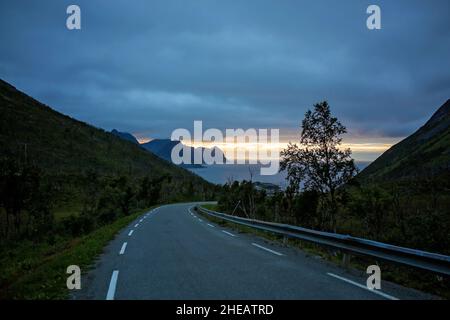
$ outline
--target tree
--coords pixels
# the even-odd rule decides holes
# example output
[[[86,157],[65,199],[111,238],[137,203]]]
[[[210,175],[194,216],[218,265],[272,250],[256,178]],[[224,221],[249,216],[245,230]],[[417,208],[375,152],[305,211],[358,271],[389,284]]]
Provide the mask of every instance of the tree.
[[[322,195],[326,202],[327,206],[327,221],[331,230],[336,231],[336,223],[337,203],[336,192],[339,187],[351,180],[357,171],[349,149],[341,150],[339,147],[342,141],[341,136],[346,133],[346,128],[339,122],[337,118],[332,116],[329,105],[326,101],[314,105],[314,111],[308,110],[302,123],[302,128],[300,141],[301,147],[295,144],[289,143],[288,148],[282,151],[281,170],[287,171],[287,179],[291,187],[298,192],[302,187],[304,190],[315,191]]]
[[[164,175],[158,176],[153,179],[147,176],[141,181],[140,189],[139,191],[138,198],[144,201],[145,206],[150,206],[156,204],[160,199],[161,195],[162,183],[167,180],[170,185],[171,179],[170,175],[164,174]]]
[[[49,186],[43,183],[43,176],[40,169],[34,166],[26,164],[24,165],[13,159],[0,159],[0,213],[5,212],[6,217],[4,223],[0,214],[1,230],[5,239],[20,239],[33,233],[35,233],[41,236],[52,227],[53,221],[53,217],[50,211],[50,193]],[[39,233],[32,230],[39,230]]]

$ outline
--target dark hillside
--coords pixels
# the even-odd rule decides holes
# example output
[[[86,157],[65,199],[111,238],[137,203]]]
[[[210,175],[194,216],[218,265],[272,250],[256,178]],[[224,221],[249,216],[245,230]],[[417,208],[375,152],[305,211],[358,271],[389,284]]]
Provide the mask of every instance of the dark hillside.
[[[388,150],[365,169],[361,172],[358,176],[361,181],[371,181],[392,180],[416,178],[427,178],[444,174],[448,174],[450,167],[450,99],[445,104],[440,107],[424,126],[423,126],[413,134],[394,146]]]
[[[102,174],[126,174],[143,176],[154,172],[171,174],[192,179],[198,182],[203,182],[202,179],[147,152],[140,147],[123,140],[115,135],[64,115],[26,95],[0,79],[0,143],[3,157],[9,157],[26,161],[45,169],[47,174],[80,174],[93,171]]]

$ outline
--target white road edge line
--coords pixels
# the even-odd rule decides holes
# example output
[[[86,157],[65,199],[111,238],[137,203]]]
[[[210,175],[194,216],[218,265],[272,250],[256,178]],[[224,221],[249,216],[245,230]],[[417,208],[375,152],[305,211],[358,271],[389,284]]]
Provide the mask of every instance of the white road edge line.
[[[198,218],[199,221],[202,222],[203,222],[203,220],[199,218],[195,215],[193,214],[191,210],[193,207],[190,207],[188,210],[191,214],[193,217]]]
[[[115,293],[116,289],[116,286],[119,272],[120,271],[117,270],[113,271],[109,286],[109,288],[107,293],[106,300],[114,300]]]
[[[222,232],[232,237],[237,237],[235,235],[231,233],[224,230],[222,230]]]
[[[213,228],[215,228],[215,226],[211,224],[206,224],[209,226]]]
[[[252,245],[257,247],[261,249],[269,252],[279,256],[283,256],[283,254],[278,252],[264,247],[255,243],[252,243]]]
[[[119,253],[121,255],[123,255],[127,246],[127,242],[124,242]]]
[[[354,285],[358,287],[379,295],[382,296],[387,299],[392,300],[399,300],[399,299],[393,296],[387,294],[375,289],[370,289],[366,286],[360,284],[351,280],[345,278],[334,274],[332,273],[327,273],[327,275],[338,279],[350,284]]]
[[[131,236],[133,234],[134,230],[131,230],[128,234],[128,236]]]

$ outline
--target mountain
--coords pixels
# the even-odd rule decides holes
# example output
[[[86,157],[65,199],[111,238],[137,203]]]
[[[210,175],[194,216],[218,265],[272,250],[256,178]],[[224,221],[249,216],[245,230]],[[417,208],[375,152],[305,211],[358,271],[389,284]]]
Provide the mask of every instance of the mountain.
[[[148,142],[140,145],[147,150],[164,159],[171,162],[171,153],[173,148],[182,143],[179,141],[173,141],[169,139],[155,139]],[[197,148],[189,147],[191,151],[191,164],[183,164],[182,167],[200,167],[203,165],[198,164],[194,164],[194,153]],[[215,156],[217,151],[223,158],[224,163],[226,160],[222,150],[216,147],[214,147],[211,152],[212,155]],[[212,149],[204,148],[200,148],[202,153],[206,150],[210,151]],[[180,153],[181,157],[183,154],[183,150]]]
[[[392,180],[410,178],[420,178],[440,175],[445,172],[448,173],[450,168],[450,99],[445,104],[440,107],[428,121],[428,122],[413,134],[389,149],[359,174],[358,178],[365,181]]]
[[[141,144],[142,147],[151,152],[159,157],[168,161],[171,161],[171,152],[174,147],[180,143],[179,141],[173,141],[169,139],[155,139],[145,143]]]
[[[139,144],[138,140],[131,134],[127,132],[121,132],[115,129],[114,129],[110,132],[114,135],[123,139],[127,141],[129,141],[136,144]]]
[[[74,119],[60,113],[19,91],[14,87],[6,82],[0,80],[0,140],[1,152],[0,157],[33,164],[38,166],[50,175],[80,175],[85,173],[94,172],[101,175],[125,174],[132,177],[167,174],[178,179],[183,179],[199,184],[208,184],[204,180],[188,171],[177,166],[173,165],[146,151],[138,145],[134,145],[122,139],[122,135],[115,133],[110,133]]]

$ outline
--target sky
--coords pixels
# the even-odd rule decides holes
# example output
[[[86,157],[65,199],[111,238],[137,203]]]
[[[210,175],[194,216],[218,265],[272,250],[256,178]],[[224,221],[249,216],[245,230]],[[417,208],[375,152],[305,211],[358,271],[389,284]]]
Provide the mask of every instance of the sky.
[[[193,129],[193,120],[202,120],[204,128],[280,128],[281,143],[298,140],[299,126],[305,112],[318,102],[326,100],[330,103],[332,111],[348,129],[344,142],[354,149],[355,159],[372,160],[391,145],[414,132],[450,97],[450,0],[347,1],[253,0],[194,0],[172,1],[136,0],[132,1],[76,0],[22,1],[0,1],[0,77],[30,95],[63,113],[107,130],[116,129],[133,133],[140,139],[169,138],[175,128]],[[76,3],[81,9],[81,30],[67,30],[66,25],[66,7]],[[381,8],[382,30],[368,30],[366,8],[374,3]]]

